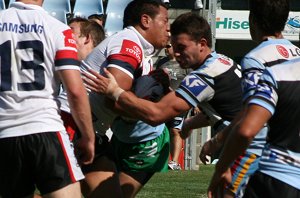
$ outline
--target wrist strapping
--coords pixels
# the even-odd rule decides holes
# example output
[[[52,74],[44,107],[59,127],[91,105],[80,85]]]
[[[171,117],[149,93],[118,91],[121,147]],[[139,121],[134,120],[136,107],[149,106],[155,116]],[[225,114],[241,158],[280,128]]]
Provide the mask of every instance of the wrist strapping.
[[[120,96],[124,91],[122,88],[118,87],[112,94],[112,99],[113,97],[114,101],[118,101],[118,100]]]

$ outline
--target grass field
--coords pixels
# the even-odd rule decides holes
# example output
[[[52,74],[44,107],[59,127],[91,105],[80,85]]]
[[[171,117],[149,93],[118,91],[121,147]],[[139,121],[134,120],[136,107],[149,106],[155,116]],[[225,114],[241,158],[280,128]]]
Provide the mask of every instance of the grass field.
[[[159,173],[155,174],[139,193],[136,197],[139,198],[158,198],[156,197],[166,198],[170,197],[175,198],[203,198],[207,197],[206,192],[208,185],[214,169],[214,165],[200,165],[199,171],[170,171],[167,173]]]

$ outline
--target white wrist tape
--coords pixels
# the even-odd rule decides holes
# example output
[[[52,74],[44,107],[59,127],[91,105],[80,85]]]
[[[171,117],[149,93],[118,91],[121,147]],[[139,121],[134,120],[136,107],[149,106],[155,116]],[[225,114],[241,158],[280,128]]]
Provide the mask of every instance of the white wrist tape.
[[[114,101],[118,101],[118,100],[120,96],[124,91],[122,88],[118,87],[112,94],[112,99],[113,97]]]

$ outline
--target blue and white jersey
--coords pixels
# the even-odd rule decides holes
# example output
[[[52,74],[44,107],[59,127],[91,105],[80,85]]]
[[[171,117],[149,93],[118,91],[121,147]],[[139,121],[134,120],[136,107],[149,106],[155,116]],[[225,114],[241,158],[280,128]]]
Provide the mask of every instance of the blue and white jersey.
[[[256,88],[256,86],[260,77],[266,68],[290,60],[292,60],[298,57],[300,52],[298,51],[296,46],[289,41],[285,39],[275,39],[269,38],[263,42],[251,51],[245,56],[241,62],[242,76],[243,100],[245,101],[251,96],[252,96]]]
[[[300,116],[300,108],[299,104],[300,98],[300,48],[293,48],[297,51],[294,51],[290,48],[282,48],[279,50],[287,56],[291,55],[290,53],[295,52],[293,60],[285,61],[272,67],[266,68],[260,79],[253,97],[249,100],[249,104],[255,104],[263,107],[269,111],[272,115],[272,116],[268,123],[270,129],[268,133],[267,145],[261,158],[259,170],[264,173],[284,182],[300,190],[300,133],[299,135],[300,124],[299,120]],[[295,54],[298,54],[297,59]]]
[[[153,69],[152,58],[155,51],[154,47],[133,27],[129,26],[123,30],[107,38],[96,47],[92,51],[85,60],[82,61],[81,68],[82,70],[86,70],[87,68],[91,68],[98,72],[102,73],[104,67],[118,69],[126,74],[134,80],[141,76],[146,75]],[[105,132],[109,127],[112,124],[111,128],[114,134],[120,141],[130,143],[135,143],[143,141],[151,140],[157,137],[162,133],[165,126],[164,124],[154,127],[141,121],[131,122],[126,121],[122,118],[115,120],[118,116],[118,115],[105,105],[105,96],[93,92],[89,92],[89,96],[93,118],[94,129],[101,133]]]
[[[297,47],[289,41],[285,39],[275,39],[269,38],[263,42],[255,48],[248,53],[241,62],[242,72],[243,78],[242,76],[243,99],[245,101],[251,96],[253,95],[257,84],[260,77],[266,68],[290,60],[297,58]],[[249,147],[248,151],[256,154],[261,156],[261,152],[265,144],[266,135],[267,135],[268,128],[266,125],[256,136]]]
[[[241,110],[242,104],[241,72],[239,66],[231,59],[223,55],[212,52],[201,66],[197,69],[186,76],[179,87],[176,91],[178,94],[190,104],[195,107],[199,106],[203,113],[205,113],[209,118],[213,125],[221,119],[228,121],[232,121],[236,114]]]

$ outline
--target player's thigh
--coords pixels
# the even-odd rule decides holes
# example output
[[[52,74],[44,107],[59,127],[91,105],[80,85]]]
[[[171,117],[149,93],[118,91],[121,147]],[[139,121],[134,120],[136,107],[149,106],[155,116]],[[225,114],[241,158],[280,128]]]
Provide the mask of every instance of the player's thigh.
[[[80,186],[79,182],[77,182],[68,185],[60,189],[50,193],[43,195],[44,198],[80,198],[82,197],[81,194]]]
[[[124,198],[131,198],[136,196],[136,195],[142,188],[150,179],[154,174],[154,172],[133,172],[127,171],[125,172],[120,172],[119,176],[120,182]]]
[[[81,181],[82,193],[83,191],[84,196],[89,197],[121,197],[121,191],[120,184],[117,171],[115,164],[112,160],[105,156],[104,156],[96,158],[93,163],[89,166],[89,168],[85,170],[84,175],[85,173],[85,179]]]

